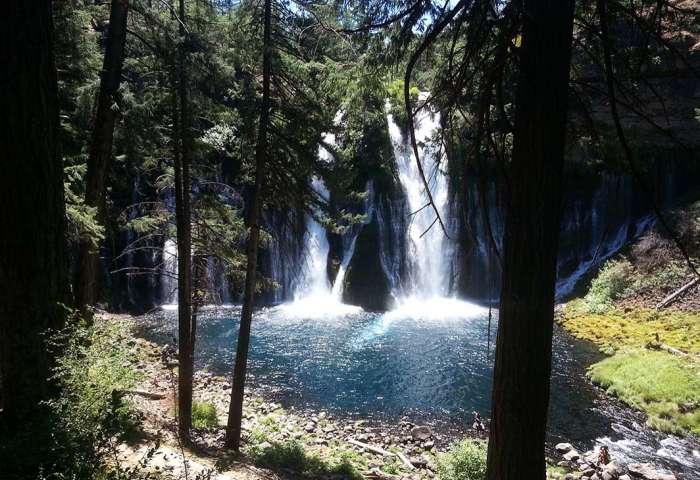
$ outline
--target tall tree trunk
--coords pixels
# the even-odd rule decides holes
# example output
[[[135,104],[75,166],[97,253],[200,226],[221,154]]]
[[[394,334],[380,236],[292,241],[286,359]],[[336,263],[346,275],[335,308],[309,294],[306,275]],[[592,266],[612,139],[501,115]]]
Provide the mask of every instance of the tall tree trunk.
[[[105,184],[111,162],[114,129],[118,114],[114,106],[121,79],[121,75],[124,57],[129,0],[112,0],[105,53],[94,121],[89,158],[87,165],[85,200],[86,205],[97,208],[97,222],[104,223],[105,218]],[[99,252],[87,238],[80,241],[75,289],[77,305],[84,317],[88,315],[87,307],[94,304],[97,299],[97,288],[99,264]]]
[[[25,424],[24,419],[31,420],[40,403],[51,392],[47,381],[52,363],[42,335],[49,329],[61,328],[64,324],[68,285],[68,269],[64,238],[65,215],[62,164],[57,143],[58,124],[57,85],[52,39],[53,31],[51,2],[47,0],[7,0],[3,5],[3,26],[0,32],[0,155],[4,169],[0,177],[0,223],[2,230],[0,238],[0,363],[0,424],[11,427]]]
[[[488,480],[545,479],[544,445],[548,412],[557,254],[560,219],[560,206],[573,19],[574,0],[525,0],[519,79],[516,95],[515,131],[511,170],[512,179],[506,221],[501,298],[492,402],[492,418],[488,454]]]
[[[186,38],[187,32],[185,27],[186,15],[185,0],[179,0],[179,39],[176,66],[177,89],[174,127],[175,133],[175,184],[176,218],[178,256],[178,329],[179,351],[178,382],[178,431],[181,438],[188,439],[192,423],[193,373],[194,365],[194,351],[192,299],[191,184],[191,159],[192,149],[188,91]]]
[[[257,262],[260,232],[260,219],[263,200],[264,177],[267,161],[268,135],[270,112],[271,42],[271,0],[265,0],[264,13],[263,54],[263,68],[262,101],[256,153],[256,165],[255,182],[250,213],[250,232],[247,245],[247,264],[245,285],[234,371],[230,405],[228,415],[226,445],[238,451],[240,446],[241,429],[245,383],[252,317],[254,302],[257,271]]]

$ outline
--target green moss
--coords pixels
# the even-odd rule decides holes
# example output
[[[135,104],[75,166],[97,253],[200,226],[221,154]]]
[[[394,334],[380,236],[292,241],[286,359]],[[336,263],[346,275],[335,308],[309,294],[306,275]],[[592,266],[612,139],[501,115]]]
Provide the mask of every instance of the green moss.
[[[485,442],[468,439],[454,446],[446,453],[438,457],[437,467],[438,475],[441,480],[481,480],[485,479],[486,473],[486,464],[487,446]]]
[[[700,365],[667,353],[658,351],[635,350],[627,352],[621,352],[590,367],[588,374],[592,381],[606,389],[608,393],[616,396],[629,405],[645,412],[649,418],[648,422],[652,427],[664,431],[679,434],[695,433],[700,435]]]
[[[617,350],[629,347],[643,347],[651,343],[660,342],[692,354],[700,354],[700,314],[675,310],[637,309],[627,311],[617,308],[612,308],[604,313],[590,313],[584,301],[578,300],[568,303],[558,316],[558,323],[576,337],[594,342],[604,350]]]

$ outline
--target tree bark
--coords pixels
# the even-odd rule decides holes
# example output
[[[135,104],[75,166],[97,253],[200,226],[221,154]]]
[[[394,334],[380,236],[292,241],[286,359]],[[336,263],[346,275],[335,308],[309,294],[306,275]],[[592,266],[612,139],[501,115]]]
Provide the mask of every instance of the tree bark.
[[[545,479],[544,441],[546,431],[551,363],[553,317],[559,228],[562,175],[566,128],[566,118],[574,0],[525,0],[519,79],[516,95],[516,113],[511,178],[518,180],[511,183],[505,233],[502,286],[492,402],[492,416],[488,455],[488,480]]]
[[[255,290],[257,271],[257,262],[260,232],[260,219],[263,200],[264,177],[267,162],[268,140],[268,134],[270,115],[271,39],[271,0],[265,0],[264,13],[263,52],[263,70],[262,99],[256,156],[256,165],[255,182],[250,213],[250,231],[247,247],[247,264],[245,285],[234,371],[230,405],[228,415],[226,445],[238,451],[240,447],[244,392],[253,308],[255,297]]]
[[[45,399],[51,391],[48,379],[53,357],[46,347],[44,335],[50,329],[63,328],[68,289],[68,269],[64,233],[65,217],[62,162],[58,147],[58,127],[57,84],[52,41],[53,29],[51,4],[50,0],[7,0],[3,5],[3,27],[0,31],[0,155],[4,169],[0,177],[0,223],[2,230],[0,237],[0,361],[0,424],[10,427],[25,425],[24,420],[32,420],[41,400]]]
[[[174,117],[174,158],[176,218],[178,257],[178,332],[179,350],[178,383],[178,433],[182,439],[188,440],[192,424],[193,373],[194,367],[194,333],[192,305],[192,266],[191,217],[191,163],[192,143],[191,139],[187,72],[186,31],[185,27],[186,15],[185,0],[179,0],[179,40],[175,70],[177,88]]]
[[[118,114],[114,106],[121,79],[126,37],[126,27],[130,0],[112,0],[105,52],[101,75],[88,162],[87,167],[85,194],[85,205],[97,208],[97,222],[104,223],[105,218],[105,184],[111,163],[114,129]],[[85,318],[89,315],[87,308],[96,302],[99,264],[99,252],[89,239],[82,239],[80,243],[75,288],[77,305]]]

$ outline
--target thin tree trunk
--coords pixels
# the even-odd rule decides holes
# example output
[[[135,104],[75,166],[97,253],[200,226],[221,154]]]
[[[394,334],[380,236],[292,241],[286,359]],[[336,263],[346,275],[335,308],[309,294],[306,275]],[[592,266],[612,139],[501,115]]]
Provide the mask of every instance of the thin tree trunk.
[[[194,352],[192,301],[191,212],[191,174],[190,170],[192,146],[191,141],[187,69],[186,63],[187,59],[185,40],[187,34],[184,23],[186,19],[185,0],[179,0],[179,40],[177,56],[176,76],[177,82],[176,110],[173,124],[175,132],[175,184],[178,257],[178,329],[179,351],[178,382],[178,433],[182,439],[188,439],[192,423],[192,412]]]
[[[268,140],[268,132],[270,116],[271,39],[271,0],[265,0],[264,15],[263,68],[263,87],[258,140],[256,151],[256,165],[255,182],[250,213],[250,231],[247,247],[247,265],[244,295],[233,377],[233,383],[228,416],[226,446],[239,451],[240,443],[244,393],[252,316],[254,302],[260,229],[259,225],[263,200],[263,185],[267,160]]]
[[[8,426],[12,432],[34,419],[40,403],[51,391],[48,379],[53,357],[47,350],[43,336],[49,329],[63,328],[68,289],[68,270],[64,234],[65,218],[62,163],[58,147],[58,124],[57,85],[52,39],[53,31],[51,1],[6,0],[3,4],[3,27],[0,31],[0,155],[4,169],[0,177],[0,223],[2,230],[0,237],[0,357],[0,425]]]
[[[105,184],[111,163],[114,129],[118,115],[117,111],[114,107],[116,96],[120,85],[126,38],[126,27],[130,0],[112,0],[105,53],[101,75],[89,157],[87,165],[85,200],[86,205],[97,208],[97,222],[104,224],[105,218]],[[87,307],[96,303],[99,263],[99,249],[95,249],[89,239],[80,240],[75,288],[77,305],[84,317],[88,316]]]
[[[557,251],[560,220],[560,206],[573,16],[574,0],[525,0],[519,80],[516,95],[516,115],[511,178],[518,180],[512,182],[507,214],[504,249],[502,286],[492,402],[492,418],[488,454],[488,480],[545,479],[544,445],[548,411]]]

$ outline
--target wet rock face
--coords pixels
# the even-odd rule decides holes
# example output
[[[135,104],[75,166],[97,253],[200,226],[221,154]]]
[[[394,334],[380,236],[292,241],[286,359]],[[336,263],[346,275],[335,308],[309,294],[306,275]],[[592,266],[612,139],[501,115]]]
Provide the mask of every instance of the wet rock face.
[[[355,252],[349,265],[346,276],[343,300],[347,304],[357,305],[368,311],[384,311],[389,309],[391,305],[391,294],[389,281],[381,265],[380,251],[377,247],[379,243],[379,226],[376,215],[370,223],[363,228],[356,241]]]

